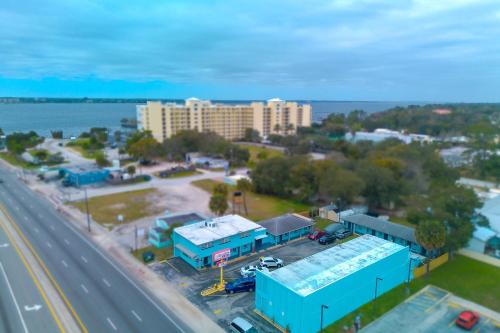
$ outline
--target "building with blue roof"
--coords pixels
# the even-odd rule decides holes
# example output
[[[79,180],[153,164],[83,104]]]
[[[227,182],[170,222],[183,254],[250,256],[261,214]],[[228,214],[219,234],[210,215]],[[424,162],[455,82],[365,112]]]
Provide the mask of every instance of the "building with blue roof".
[[[408,277],[410,251],[407,247],[369,235],[364,235],[270,272],[256,271],[256,294],[255,298],[257,313],[272,321],[285,330],[296,333],[315,333],[320,331],[321,312],[323,311],[323,323],[324,327],[334,322],[368,302],[406,281]],[[323,305],[329,308],[322,310]]]

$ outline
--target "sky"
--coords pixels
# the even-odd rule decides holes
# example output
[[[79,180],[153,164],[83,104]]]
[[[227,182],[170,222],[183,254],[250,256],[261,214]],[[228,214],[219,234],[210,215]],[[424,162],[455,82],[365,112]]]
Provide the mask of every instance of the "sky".
[[[264,99],[273,97],[300,100],[444,101],[455,102],[500,102],[500,0],[264,0],[232,1],[192,0],[154,0],[142,1],[120,0],[0,0],[0,96],[188,98],[192,96],[211,99]]]

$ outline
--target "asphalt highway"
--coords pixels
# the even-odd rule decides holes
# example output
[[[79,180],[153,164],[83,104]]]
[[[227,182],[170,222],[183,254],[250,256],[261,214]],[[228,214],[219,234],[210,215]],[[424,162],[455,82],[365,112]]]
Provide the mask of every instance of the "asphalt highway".
[[[53,310],[52,306],[49,302],[39,282],[25,258],[16,246],[15,241],[10,239],[6,230],[2,224],[0,230],[0,291],[0,333],[20,332],[24,333],[43,332],[56,332],[60,331],[58,324],[60,324]],[[5,218],[0,214],[1,223],[5,223]]]
[[[162,305],[136,281],[125,273],[122,268],[104,253],[67,221],[46,201],[31,191],[12,173],[0,167],[0,202],[38,257],[46,271],[50,272],[53,283],[59,291],[83,332],[149,332],[186,333],[192,331],[167,308]],[[3,289],[3,279],[0,271],[0,283]],[[8,268],[6,274],[15,274]]]

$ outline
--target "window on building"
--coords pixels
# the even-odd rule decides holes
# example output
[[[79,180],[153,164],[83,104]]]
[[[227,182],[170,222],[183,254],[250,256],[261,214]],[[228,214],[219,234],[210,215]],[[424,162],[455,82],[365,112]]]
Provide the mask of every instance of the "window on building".
[[[230,242],[230,238],[229,237],[225,237],[227,238],[224,238],[220,240],[220,244],[225,244],[229,242]]]
[[[245,238],[250,236],[250,232],[245,232],[241,234],[240,233],[240,238]]]
[[[202,249],[205,249],[213,247],[213,243],[211,242],[209,242],[201,245]]]

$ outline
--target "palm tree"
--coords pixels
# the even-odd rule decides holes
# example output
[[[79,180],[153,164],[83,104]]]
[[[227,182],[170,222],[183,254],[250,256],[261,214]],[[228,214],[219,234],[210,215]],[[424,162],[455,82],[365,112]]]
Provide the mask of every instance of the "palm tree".
[[[422,220],[417,226],[415,232],[415,237],[418,243],[431,253],[431,258],[433,257],[434,251],[441,248],[445,245],[446,237],[446,230],[444,224],[439,221],[435,220]]]
[[[243,179],[238,180],[237,185],[237,189],[242,192],[243,196],[243,202],[245,211],[245,215],[249,215],[248,214],[246,199],[246,192],[251,191],[252,187],[252,186],[251,182],[247,179],[245,178],[241,178]]]
[[[285,135],[289,135],[288,134],[291,130],[293,133],[294,128],[295,128],[293,124],[290,123],[286,125],[285,130]]]
[[[280,134],[281,130],[281,125],[277,123],[276,125],[275,123],[274,130],[275,132],[279,134]]]
[[[215,214],[219,216],[221,216],[226,212],[228,208],[227,197],[226,197],[219,193],[214,193],[211,197],[209,203],[209,209]]]

